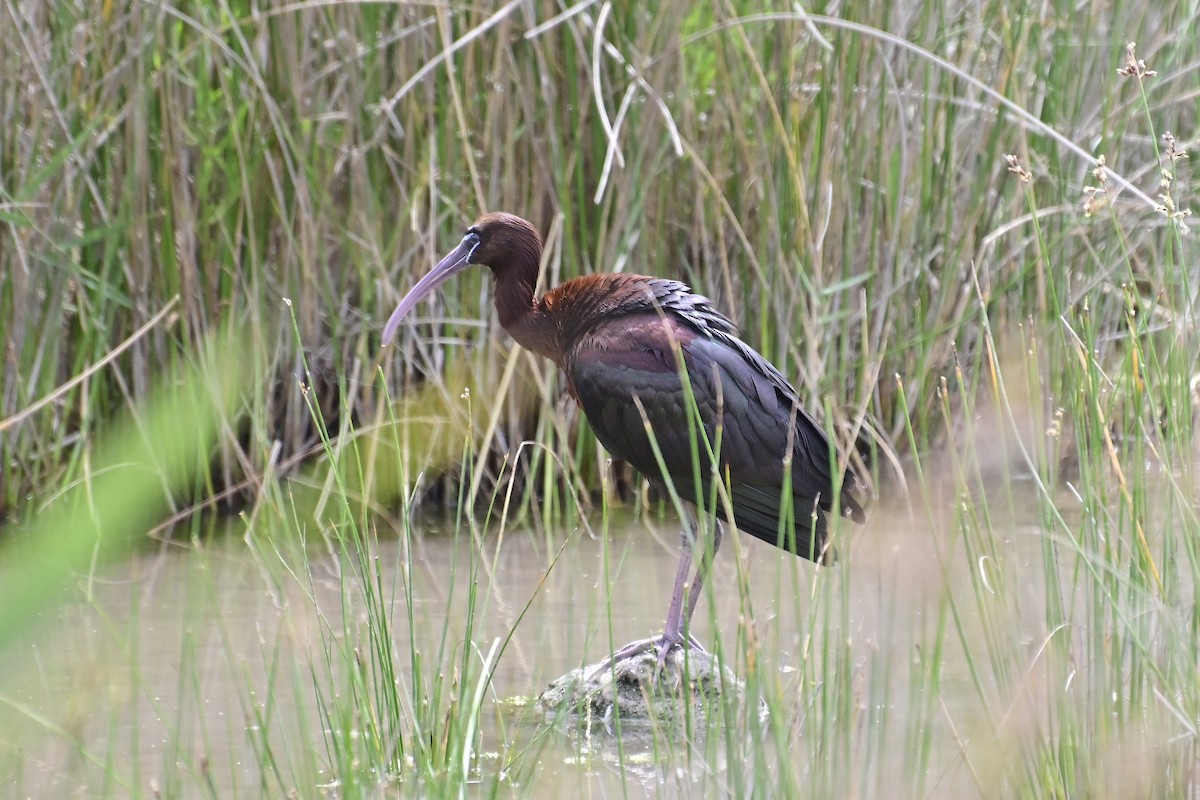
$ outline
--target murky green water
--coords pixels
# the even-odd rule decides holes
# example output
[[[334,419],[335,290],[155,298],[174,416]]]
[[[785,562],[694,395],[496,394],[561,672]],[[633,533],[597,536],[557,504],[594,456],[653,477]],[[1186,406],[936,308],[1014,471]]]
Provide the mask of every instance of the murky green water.
[[[84,588],[93,596],[40,621],[34,642],[5,667],[20,679],[5,682],[8,730],[0,732],[0,767],[7,776],[6,796],[259,796],[264,769],[275,769],[302,796],[338,794],[327,773],[306,771],[305,763],[327,764],[324,709],[349,687],[344,668],[328,655],[345,636],[362,637],[367,612],[353,558],[318,538],[300,552],[276,553],[270,545],[227,534],[195,547],[171,543],[113,570]],[[453,671],[467,629],[472,558],[477,566],[473,643],[476,665],[493,644],[516,629],[497,663],[482,715],[481,782],[488,785],[513,754],[528,749],[519,796],[687,795],[691,787],[720,786],[726,765],[720,749],[633,743],[620,754],[610,740],[546,729],[539,714],[521,703],[562,673],[605,656],[613,647],[661,630],[678,552],[676,528],[637,523],[610,530],[608,544],[579,530],[547,534],[515,529],[474,542],[435,531],[416,540],[409,558],[398,540],[380,540],[371,547],[387,602],[402,694],[411,696],[406,668],[414,645],[425,663]],[[753,638],[756,669],[803,713],[802,659],[822,658],[832,642],[848,649],[850,670],[841,677],[858,696],[848,728],[869,743],[872,718],[903,719],[912,697],[905,696],[937,621],[930,612],[944,585],[927,541],[874,531],[855,546],[855,559],[818,577],[813,565],[747,538],[728,542],[718,557],[712,583],[718,607],[703,600],[693,628],[698,639],[736,649],[738,631]],[[947,732],[931,749],[929,772],[936,776],[939,796],[953,796],[966,779],[949,726],[935,722],[927,729]],[[885,783],[894,770],[875,763],[863,784]],[[402,580],[411,566],[413,628]],[[941,687],[965,681],[965,671],[950,668]],[[739,561],[747,594],[739,600]],[[550,570],[565,534],[569,541]]]

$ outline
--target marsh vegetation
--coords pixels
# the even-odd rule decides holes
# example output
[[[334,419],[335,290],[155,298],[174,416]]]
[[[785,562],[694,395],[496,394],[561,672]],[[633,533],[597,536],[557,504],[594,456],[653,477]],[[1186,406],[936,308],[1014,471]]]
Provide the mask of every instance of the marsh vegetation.
[[[1195,429],[1200,261],[1192,217],[1200,96],[1198,11],[1186,3],[1049,6],[899,2],[763,9],[755,4],[495,4],[44,4],[0,0],[0,471],[0,778],[13,796],[548,795],[567,790],[754,796],[1192,797],[1200,780],[1200,621]],[[662,624],[676,534],[672,508],[599,450],[550,365],[516,348],[493,324],[486,273],[461,275],[381,357],[378,332],[397,299],[481,210],[517,211],[546,234],[545,286],[599,270],[677,277],[713,299],[789,378],[834,434],[867,443],[879,496],[866,527],[846,535],[842,566],[825,570],[748,541],[725,546],[697,626],[746,683],[746,699],[642,740],[545,726],[520,703],[550,679]]]

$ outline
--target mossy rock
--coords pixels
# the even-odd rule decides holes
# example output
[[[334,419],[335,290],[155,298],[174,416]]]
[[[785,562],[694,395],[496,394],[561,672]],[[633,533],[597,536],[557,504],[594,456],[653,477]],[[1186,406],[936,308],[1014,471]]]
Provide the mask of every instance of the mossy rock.
[[[619,713],[622,723],[681,723],[690,711],[696,721],[705,719],[709,711],[718,708],[723,695],[732,692],[740,699],[744,697],[744,687],[730,668],[721,665],[711,653],[695,648],[675,648],[668,655],[660,672],[656,674],[658,653],[653,647],[611,663],[607,660],[574,670],[554,680],[538,697],[538,707],[549,715],[561,715],[574,722],[601,722],[609,732],[613,729],[614,716]]]

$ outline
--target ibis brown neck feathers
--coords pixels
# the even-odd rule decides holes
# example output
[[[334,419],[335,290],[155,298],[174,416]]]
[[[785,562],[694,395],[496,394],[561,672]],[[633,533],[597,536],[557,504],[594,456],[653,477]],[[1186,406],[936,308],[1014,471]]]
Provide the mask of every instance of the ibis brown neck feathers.
[[[541,259],[542,243],[537,231],[525,221],[508,215],[489,215],[476,224],[489,226],[489,238],[475,261],[488,265],[493,273],[495,285],[495,304],[502,327],[522,346],[562,364],[562,350],[556,327],[543,302],[534,299]]]

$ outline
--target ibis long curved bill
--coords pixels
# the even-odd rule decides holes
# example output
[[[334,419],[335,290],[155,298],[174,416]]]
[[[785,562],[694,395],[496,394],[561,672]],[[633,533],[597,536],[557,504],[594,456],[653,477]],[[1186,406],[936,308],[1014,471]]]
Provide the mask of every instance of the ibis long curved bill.
[[[479,235],[472,231],[466,234],[458,246],[448,254],[405,295],[389,318],[384,329],[382,342],[385,346],[390,343],[403,318],[423,299],[434,292],[439,286],[471,265],[470,259],[481,241]]]

